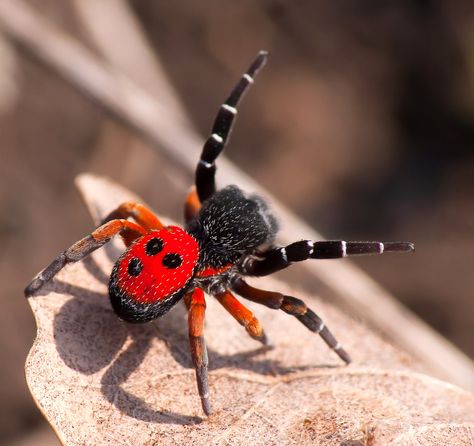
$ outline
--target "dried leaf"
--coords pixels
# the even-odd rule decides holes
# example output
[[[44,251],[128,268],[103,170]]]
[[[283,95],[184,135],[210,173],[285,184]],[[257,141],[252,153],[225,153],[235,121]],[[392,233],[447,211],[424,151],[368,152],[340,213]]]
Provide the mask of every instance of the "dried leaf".
[[[164,317],[149,324],[131,325],[122,322],[113,314],[107,298],[107,276],[121,247],[116,243],[67,268],[38,295],[29,298],[38,326],[38,334],[26,363],[27,380],[34,398],[65,445],[181,445],[185,444],[222,445],[286,445],[292,444],[345,445],[474,444],[474,396],[454,386],[422,374],[418,365],[404,353],[389,345],[369,330],[315,297],[305,295],[270,278],[258,280],[259,286],[283,291],[302,298],[322,316],[354,358],[354,363],[346,368],[317,336],[309,332],[295,319],[283,313],[249,304],[265,327],[275,346],[273,350],[260,348],[214,299],[207,298],[206,333],[210,362],[210,385],[213,414],[207,419],[203,417],[188,349],[186,311],[180,304]],[[79,178],[79,187],[96,222],[121,201],[137,198],[105,179],[84,175]]]

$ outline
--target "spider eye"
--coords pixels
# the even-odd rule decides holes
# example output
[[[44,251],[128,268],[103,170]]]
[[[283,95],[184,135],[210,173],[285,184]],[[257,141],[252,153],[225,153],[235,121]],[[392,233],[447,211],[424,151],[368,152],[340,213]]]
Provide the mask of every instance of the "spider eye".
[[[157,254],[162,251],[163,247],[163,240],[155,237],[155,238],[150,239],[147,243],[145,247],[145,251],[148,256],[153,256]]]
[[[175,253],[169,253],[164,256],[162,262],[163,266],[164,266],[169,269],[173,269],[179,267],[182,263],[183,259],[182,258],[179,254]]]
[[[143,264],[140,260],[139,258],[135,257],[129,261],[128,268],[128,274],[134,277],[138,276],[141,272],[143,268]]]

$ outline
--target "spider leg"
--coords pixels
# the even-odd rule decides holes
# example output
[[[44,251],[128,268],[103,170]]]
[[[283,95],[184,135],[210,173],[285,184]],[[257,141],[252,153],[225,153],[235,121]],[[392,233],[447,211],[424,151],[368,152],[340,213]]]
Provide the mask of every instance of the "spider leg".
[[[254,316],[252,312],[236,299],[234,295],[229,290],[224,290],[226,291],[214,294],[216,298],[224,307],[246,330],[251,337],[265,345],[269,345],[269,341],[259,320]]]
[[[136,239],[146,234],[146,230],[137,224],[123,219],[116,219],[108,222],[100,226],[90,234],[75,243],[57,257],[43,270],[37,275],[25,289],[25,295],[30,296],[41,288],[45,283],[49,281],[63,268],[68,264],[76,262],[80,260],[109,241],[114,236],[118,234],[122,235],[128,240]]]
[[[270,274],[285,268],[295,262],[303,261],[309,259],[333,259],[356,255],[360,255],[381,254],[385,252],[409,252],[414,250],[414,245],[409,242],[405,242],[347,241],[349,242],[339,240],[331,241],[319,241],[315,242],[308,240],[301,240],[293,243],[284,247],[273,248],[261,254],[259,258],[248,258],[241,267],[241,271],[245,274],[249,275],[262,276]]]
[[[252,301],[266,306],[273,309],[280,309],[287,313],[295,317],[311,331],[319,334],[328,346],[347,364],[351,363],[351,358],[331,332],[320,317],[309,308],[306,305],[302,300],[276,292],[269,291],[256,288],[249,285],[242,279],[238,277],[233,280],[232,289],[240,295]]]
[[[131,201],[123,203],[105,217],[101,223],[102,225],[112,220],[119,219],[126,219],[130,217],[134,219],[141,227],[148,231],[163,228],[164,226],[154,213],[146,207],[139,203]]]
[[[266,62],[268,53],[261,50],[247,71],[235,86],[226,100],[221,106],[213,124],[210,137],[205,142],[195,175],[195,180],[198,196],[201,202],[210,197],[215,191],[215,173],[216,169],[215,162],[216,159],[224,148],[230,135],[235,117],[237,113],[237,107],[247,88],[254,82],[254,78]]]
[[[184,209],[184,215],[186,223],[190,222],[198,213],[201,207],[201,203],[197,194],[195,186],[193,186],[188,193],[186,199]]]
[[[208,373],[208,358],[206,344],[203,336],[204,326],[204,320],[206,305],[203,291],[197,287],[195,290],[187,294],[185,298],[186,305],[188,306],[188,320],[190,347],[193,364],[194,364],[199,394],[201,399],[202,407],[206,415],[210,415],[211,409],[209,398]]]

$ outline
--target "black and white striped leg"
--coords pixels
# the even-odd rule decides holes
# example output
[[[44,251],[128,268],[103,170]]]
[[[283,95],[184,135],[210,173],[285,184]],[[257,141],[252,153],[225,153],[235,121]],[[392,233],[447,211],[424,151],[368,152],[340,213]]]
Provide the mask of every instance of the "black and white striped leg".
[[[201,202],[210,197],[215,191],[215,173],[216,169],[215,162],[216,159],[224,148],[230,135],[235,117],[237,113],[237,107],[245,92],[252,83],[259,70],[263,67],[268,57],[268,53],[264,51],[260,51],[256,58],[247,71],[235,86],[226,100],[221,106],[215,120],[212,128],[210,137],[206,141],[195,174],[195,180],[198,196]]]
[[[280,309],[296,318],[311,331],[320,335],[327,345],[347,364],[351,363],[351,358],[327,327],[321,318],[309,308],[306,305],[303,301],[294,297],[275,292],[268,291],[252,287],[239,277],[232,280],[232,289],[240,295],[252,301],[266,306],[273,309]]]
[[[245,261],[241,267],[241,271],[245,274],[249,275],[262,276],[271,274],[287,267],[294,262],[303,261],[309,259],[333,259],[356,255],[370,255],[381,254],[385,252],[410,252],[414,250],[414,243],[406,242],[378,242],[366,241],[358,242],[350,241],[348,242],[339,240],[335,241],[319,241],[315,242],[308,240],[302,240],[291,244],[285,247],[275,248],[263,253],[261,258],[250,258]]]

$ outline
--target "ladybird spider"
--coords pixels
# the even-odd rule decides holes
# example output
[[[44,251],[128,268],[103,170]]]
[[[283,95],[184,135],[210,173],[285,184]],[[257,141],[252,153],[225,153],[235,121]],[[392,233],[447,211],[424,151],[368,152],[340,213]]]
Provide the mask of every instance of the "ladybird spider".
[[[268,52],[261,51],[220,108],[214,122],[210,137],[206,140],[195,174],[195,186],[188,195],[185,204],[185,228],[166,226],[147,208],[135,202],[126,202],[110,213],[98,228],[66,250],[32,280],[25,290],[27,296],[32,295],[69,263],[77,262],[109,241],[117,234],[121,235],[127,248],[116,263],[110,276],[109,295],[113,310],[123,320],[134,323],[148,322],[165,314],[182,298],[188,309],[189,341],[202,407],[207,416],[211,413],[208,382],[208,358],[203,334],[206,303],[204,293],[214,296],[253,338],[267,345],[267,338],[261,324],[247,308],[234,296],[233,292],[249,300],[273,309],[280,309],[296,318],[310,330],[320,335],[327,345],[347,364],[352,360],[319,316],[306,306],[302,300],[276,292],[263,290],[251,286],[244,280],[243,276],[265,276],[285,268],[293,263],[309,259],[331,259],[353,255],[413,251],[414,245],[408,242],[357,242],[300,240],[285,246],[275,246],[274,241],[278,228],[277,222],[263,199],[259,196],[246,194],[236,186],[232,185],[216,191],[215,181],[216,159],[227,143],[241,98],[267,60]]]

